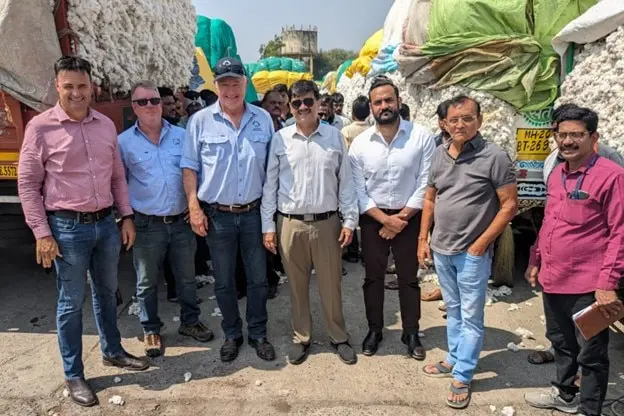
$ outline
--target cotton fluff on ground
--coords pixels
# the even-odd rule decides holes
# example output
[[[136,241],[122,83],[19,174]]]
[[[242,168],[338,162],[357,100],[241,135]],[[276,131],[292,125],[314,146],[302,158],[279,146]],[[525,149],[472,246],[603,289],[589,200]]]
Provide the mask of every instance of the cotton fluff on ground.
[[[624,26],[620,26],[616,31],[612,33],[604,40],[587,44],[582,52],[575,59],[575,66],[571,73],[564,79],[561,88],[561,95],[556,105],[571,103],[590,108],[597,112],[599,116],[599,124],[600,142],[617,150],[624,155]]]
[[[129,91],[133,83],[143,80],[151,80],[157,84],[175,87],[187,85],[191,75],[194,53],[194,38],[196,30],[196,12],[191,0],[173,0],[161,1],[139,0],[69,0],[68,20],[71,27],[78,37],[78,51],[80,56],[91,62],[93,69],[93,76],[97,83],[103,85],[109,84],[113,92],[124,92]]]
[[[436,110],[438,105],[443,101],[461,94],[467,95],[479,101],[484,115],[484,122],[480,131],[484,138],[500,146],[508,153],[513,161],[516,157],[515,120],[517,113],[513,107],[485,92],[472,90],[459,86],[451,86],[447,88],[437,89],[427,86],[407,83],[399,72],[383,74],[391,79],[399,89],[402,100],[410,107],[412,121],[425,126],[435,132],[439,131]],[[372,79],[367,79],[356,73],[352,78],[342,76],[337,86],[337,90],[345,96],[345,113],[350,116],[351,106],[354,100],[360,95],[367,95]]]

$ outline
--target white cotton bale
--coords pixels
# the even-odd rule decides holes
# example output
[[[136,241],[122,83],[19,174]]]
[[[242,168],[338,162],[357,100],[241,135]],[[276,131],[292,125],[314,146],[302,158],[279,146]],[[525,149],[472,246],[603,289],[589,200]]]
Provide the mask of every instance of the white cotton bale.
[[[161,85],[176,87],[187,85],[191,75],[191,70],[195,50],[194,41],[196,30],[196,12],[191,0],[169,0],[156,2],[147,0],[69,0],[68,20],[71,27],[78,37],[78,54],[92,63],[94,80],[99,84],[109,85],[113,92],[127,92],[135,82],[146,79]]]
[[[617,30],[602,40],[585,45],[584,49],[575,59],[574,69],[566,77],[561,86],[561,97],[556,101],[556,106],[567,103],[572,103],[593,109],[599,116],[599,124],[600,142],[617,150],[624,155],[624,26],[620,26]]]
[[[439,131],[438,120],[436,113],[437,106],[443,101],[461,94],[470,96],[480,102],[484,118],[484,122],[481,131],[484,138],[496,144],[508,153],[512,160],[516,160],[516,129],[515,125],[517,113],[514,107],[486,92],[473,90],[459,86],[451,86],[446,88],[438,89],[428,86],[407,83],[399,72],[383,74],[392,80],[398,88],[403,102],[410,107],[412,121],[422,125],[435,132]],[[360,95],[367,95],[373,79],[367,79],[356,73],[352,78],[342,77],[336,88],[345,96],[345,113],[350,116],[352,102]]]

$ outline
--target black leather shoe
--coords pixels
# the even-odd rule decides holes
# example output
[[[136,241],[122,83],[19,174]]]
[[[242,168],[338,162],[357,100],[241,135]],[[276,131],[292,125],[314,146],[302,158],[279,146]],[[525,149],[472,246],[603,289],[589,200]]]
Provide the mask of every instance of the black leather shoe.
[[[288,360],[290,364],[294,365],[298,365],[304,362],[308,356],[310,345],[311,344],[292,343],[288,355]]]
[[[348,342],[344,342],[342,343],[336,344],[332,342],[331,344],[334,348],[339,356],[340,360],[346,364],[352,365],[357,363],[357,356],[355,352]]]
[[[251,347],[255,349],[257,356],[266,361],[272,361],[276,358],[274,349],[267,339],[268,338],[253,339],[249,338],[248,343]]]
[[[410,334],[408,335],[403,335],[401,339],[404,344],[407,345],[407,352],[409,356],[419,361],[425,360],[426,356],[426,352],[419,339],[418,334]]]
[[[139,358],[134,356],[130,354],[125,351],[124,350],[121,354],[115,357],[102,357],[103,365],[108,366],[112,366],[128,370],[141,371],[148,369],[149,365],[145,358]]]
[[[220,350],[220,358],[222,362],[231,362],[237,358],[240,346],[242,346],[244,338],[240,337],[236,339],[229,339],[225,341]]]
[[[98,404],[98,399],[95,393],[92,389],[90,385],[82,378],[78,379],[66,380],[65,384],[71,398],[73,402],[81,406],[86,407],[90,407]]]
[[[362,353],[366,356],[372,356],[377,352],[379,345],[383,338],[382,332],[377,332],[369,331],[363,342],[362,347]]]

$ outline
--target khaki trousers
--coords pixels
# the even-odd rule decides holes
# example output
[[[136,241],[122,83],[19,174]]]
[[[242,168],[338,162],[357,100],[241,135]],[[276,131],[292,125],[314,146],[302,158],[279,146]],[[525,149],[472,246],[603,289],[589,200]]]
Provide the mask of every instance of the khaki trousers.
[[[292,326],[294,333],[294,342],[308,344],[311,338],[312,322],[310,309],[309,292],[311,271],[313,266],[316,272],[320,297],[326,326],[330,339],[335,343],[342,343],[348,340],[342,308],[341,288],[342,252],[338,239],[340,234],[341,225],[337,214],[325,220],[312,222],[290,219],[278,214],[277,223],[278,245],[289,284],[291,297]]]

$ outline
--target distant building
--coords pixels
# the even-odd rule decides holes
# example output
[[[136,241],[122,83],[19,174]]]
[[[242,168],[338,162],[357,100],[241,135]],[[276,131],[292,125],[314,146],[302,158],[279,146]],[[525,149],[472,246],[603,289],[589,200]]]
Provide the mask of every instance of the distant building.
[[[314,72],[313,63],[314,57],[318,52],[318,30],[316,26],[309,26],[308,28],[291,26],[282,27],[281,38],[284,45],[279,52],[281,56],[299,59],[305,62],[309,69],[310,74]]]

